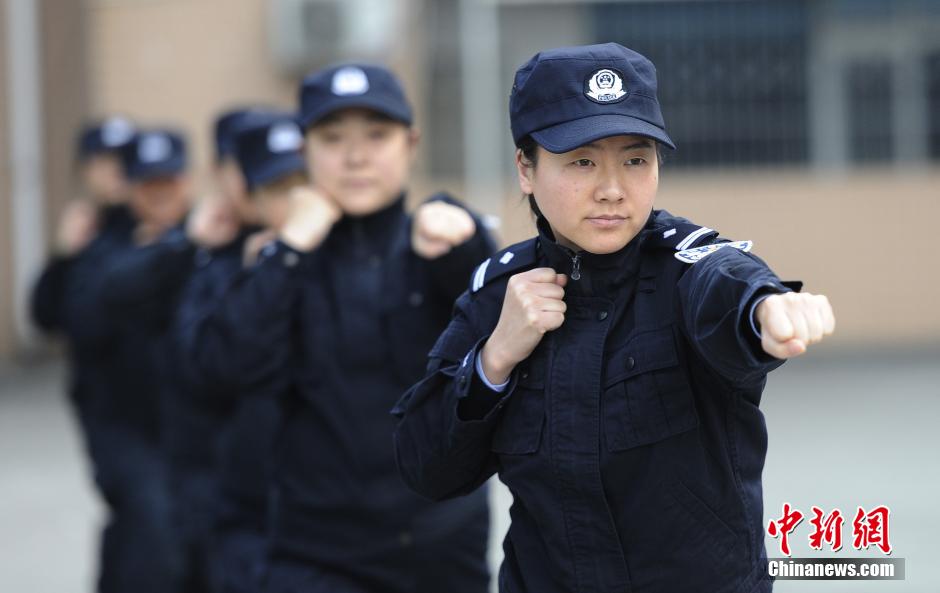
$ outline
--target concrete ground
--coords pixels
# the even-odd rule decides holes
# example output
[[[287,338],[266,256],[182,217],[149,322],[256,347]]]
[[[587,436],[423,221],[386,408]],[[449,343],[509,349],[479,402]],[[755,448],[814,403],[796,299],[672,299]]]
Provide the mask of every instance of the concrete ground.
[[[857,506],[870,508],[883,503],[891,508],[890,537],[894,549],[891,558],[906,558],[906,581],[780,581],[774,588],[779,593],[851,592],[856,593],[907,592],[932,593],[940,589],[940,571],[933,566],[940,556],[940,513],[936,512],[940,495],[940,347],[917,350],[836,352],[823,350],[816,356],[793,360],[771,376],[762,402],[770,434],[770,450],[765,471],[765,522],[779,517],[784,501],[808,515],[813,504],[827,510],[838,506],[847,517],[842,552],[812,552],[805,541],[810,531],[807,518],[790,540],[794,556],[835,557],[880,556],[880,552],[852,550],[851,520]],[[0,593],[90,593],[93,589],[98,528],[103,516],[87,472],[81,441],[62,393],[64,374],[60,364],[52,362],[25,367],[0,367]],[[503,487],[494,490],[495,512],[492,559],[497,566],[501,552],[498,544],[507,526],[509,495]],[[777,540],[767,539],[770,556],[779,556]]]

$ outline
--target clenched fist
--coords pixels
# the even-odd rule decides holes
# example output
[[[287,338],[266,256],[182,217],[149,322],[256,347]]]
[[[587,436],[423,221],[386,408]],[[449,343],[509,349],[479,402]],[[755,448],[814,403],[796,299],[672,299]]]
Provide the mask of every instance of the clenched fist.
[[[342,212],[335,202],[324,193],[311,187],[299,186],[292,189],[290,193],[290,204],[287,218],[279,233],[280,239],[289,246],[299,251],[308,252],[319,246],[329,233],[333,225],[342,217]]]
[[[567,276],[556,273],[552,268],[536,268],[510,277],[497,326],[485,344],[481,354],[483,371],[489,381],[494,384],[504,383],[514,367],[530,355],[542,339],[545,333],[559,328],[564,323],[566,307],[564,287],[567,283]]]
[[[476,225],[471,215],[461,208],[441,201],[436,201],[423,204],[414,212],[411,237],[412,248],[416,254],[425,259],[435,259],[444,255],[453,248],[463,243],[473,236],[476,231]]]
[[[815,295],[808,293],[786,293],[771,296],[765,299],[756,307],[755,318],[760,327],[762,336],[762,348],[769,354],[780,359],[795,357],[805,352],[809,345],[819,342],[834,331],[835,321],[831,305],[825,295]]]
[[[98,229],[98,213],[96,207],[90,201],[79,199],[71,201],[67,204],[59,219],[56,237],[56,251],[62,256],[73,256],[85,248],[96,236]]]
[[[235,204],[225,197],[212,195],[201,199],[187,220],[186,227],[186,233],[190,240],[202,247],[209,249],[219,248],[232,242],[237,237],[240,225]]]

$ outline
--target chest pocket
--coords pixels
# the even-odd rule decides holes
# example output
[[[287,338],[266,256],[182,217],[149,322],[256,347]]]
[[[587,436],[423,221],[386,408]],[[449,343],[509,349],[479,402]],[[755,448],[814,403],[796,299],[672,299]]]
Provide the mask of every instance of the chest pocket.
[[[610,451],[618,451],[657,442],[692,429],[698,425],[698,419],[688,378],[680,363],[672,326],[636,333],[624,347],[618,349],[608,358],[604,384],[604,424],[607,446]]]
[[[518,379],[515,389],[507,401],[491,443],[491,450],[497,454],[518,455],[532,454],[539,450],[545,419],[545,384],[546,366],[544,362],[544,355],[534,355],[521,365],[518,371]]]

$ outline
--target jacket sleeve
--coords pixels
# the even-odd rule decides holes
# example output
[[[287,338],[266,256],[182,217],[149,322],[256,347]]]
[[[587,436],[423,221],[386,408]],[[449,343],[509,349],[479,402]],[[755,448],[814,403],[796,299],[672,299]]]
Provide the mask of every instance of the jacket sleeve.
[[[726,247],[715,251],[688,267],[677,285],[682,330],[700,356],[719,374],[734,384],[748,385],[762,380],[767,373],[783,364],[783,360],[777,359],[764,352],[751,324],[751,309],[756,300],[766,295],[791,292],[758,256],[730,247]]]
[[[474,362],[477,354],[488,336],[481,336],[473,330],[467,312],[470,296],[465,292],[456,303],[454,317],[429,354],[428,371],[425,378],[405,393],[392,411],[399,420],[394,437],[396,460],[404,482],[414,491],[432,500],[441,500],[469,493],[478,487],[498,470],[498,459],[490,450],[490,444],[504,405],[513,390],[516,381],[514,375],[505,391],[497,393],[486,387],[477,375]]]
[[[277,241],[266,247],[258,264],[238,276],[212,306],[189,320],[179,330],[180,348],[189,354],[191,371],[195,379],[204,384],[212,384],[217,392],[220,386],[236,386],[240,389],[263,390],[276,389],[288,379],[291,352],[294,312],[300,296],[301,273],[309,267],[314,254],[302,254]]]
[[[59,257],[53,257],[49,261],[36,283],[31,294],[30,305],[31,316],[35,324],[46,333],[61,332],[64,328],[64,300],[66,293],[68,275],[73,262],[73,258]]]
[[[109,307],[113,314],[124,316],[137,316],[143,311],[150,315],[156,315],[161,319],[169,319],[176,302],[176,297],[192,271],[192,264],[195,248],[180,230],[173,230],[153,245],[130,249],[115,257],[107,269],[102,290],[103,303]]]
[[[466,287],[475,267],[496,251],[496,243],[481,217],[469,209],[464,204],[444,193],[439,193],[430,198],[425,202],[440,201],[457,206],[467,211],[474,219],[476,230],[473,236],[441,257],[431,260],[424,260],[429,270],[433,287],[444,303],[453,304]]]
[[[196,335],[204,318],[211,314],[221,297],[229,291],[232,284],[239,278],[238,268],[233,264],[230,268],[225,261],[213,260],[208,265],[195,268],[181,293],[172,328],[176,354],[175,358],[181,381],[188,387],[190,393],[208,397],[230,394],[234,386],[225,384],[218,380],[212,380],[204,374],[196,363],[201,353],[195,349]]]

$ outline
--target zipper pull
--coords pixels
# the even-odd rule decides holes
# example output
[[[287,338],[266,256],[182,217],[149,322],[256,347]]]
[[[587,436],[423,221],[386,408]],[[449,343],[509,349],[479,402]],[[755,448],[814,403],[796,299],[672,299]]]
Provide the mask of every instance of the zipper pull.
[[[580,254],[575,254],[572,259],[572,271],[570,275],[571,280],[578,281],[581,277],[580,266],[581,258]]]

